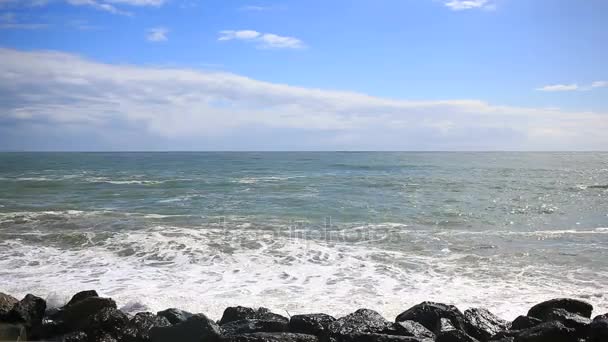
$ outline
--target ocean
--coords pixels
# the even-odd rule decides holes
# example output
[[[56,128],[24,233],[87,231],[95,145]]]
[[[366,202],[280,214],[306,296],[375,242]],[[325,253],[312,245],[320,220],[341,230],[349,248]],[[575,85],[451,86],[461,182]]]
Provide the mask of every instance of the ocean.
[[[363,307],[376,310],[389,319],[413,305],[426,300],[455,304],[461,309],[482,306],[509,320],[523,313],[536,302],[556,297],[581,298],[595,305],[596,313],[608,311],[608,153],[418,152],[171,152],[163,153],[0,153],[0,291],[17,296],[33,293],[47,299],[51,305],[61,305],[76,291],[91,289],[115,299],[125,311],[161,310],[173,306],[219,318],[226,306],[265,306],[280,314],[323,312],[339,316]]]

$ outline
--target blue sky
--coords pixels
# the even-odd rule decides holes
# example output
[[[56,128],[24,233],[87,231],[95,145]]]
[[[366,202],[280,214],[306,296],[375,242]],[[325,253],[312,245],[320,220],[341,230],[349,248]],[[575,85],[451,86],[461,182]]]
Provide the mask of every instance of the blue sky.
[[[0,150],[543,150],[606,150],[608,146],[608,1],[532,0],[261,1],[129,0],[0,0]]]

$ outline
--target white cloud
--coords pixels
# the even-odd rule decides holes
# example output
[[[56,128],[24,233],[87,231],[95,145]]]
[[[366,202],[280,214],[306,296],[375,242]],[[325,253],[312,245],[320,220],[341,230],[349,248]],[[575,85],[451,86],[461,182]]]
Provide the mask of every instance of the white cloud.
[[[534,108],[494,105],[478,100],[448,100],[416,101],[381,98],[353,92],[320,90],[259,81],[230,73],[218,72],[204,72],[186,69],[103,64],[70,54],[44,51],[28,52],[0,48],[0,122],[12,122],[13,127],[30,123],[56,131],[66,127],[86,129],[109,140],[122,139],[113,129],[116,125],[127,125],[129,133],[143,132],[170,141],[189,139],[194,142],[219,141],[218,146],[226,146],[226,142],[241,142],[240,148],[255,149],[260,138],[256,131],[265,132],[263,138],[271,141],[271,147],[280,149],[289,146],[304,149],[316,146],[327,149],[414,149],[419,148],[450,149],[601,149],[608,145],[608,113],[563,111],[553,108]],[[295,135],[301,138],[293,142],[288,140]],[[204,146],[192,143],[193,148]]]
[[[452,10],[457,11],[473,9],[494,9],[494,4],[487,0],[451,0],[444,3],[444,5],[448,7]]]
[[[48,24],[34,23],[27,23],[19,22],[15,14],[10,12],[6,13],[0,14],[0,29],[21,29],[28,30],[43,29],[48,27]]]
[[[64,0],[69,4],[77,6],[88,6],[100,10],[115,14],[128,15],[132,13],[122,10],[115,5],[141,6],[139,7],[146,6],[159,7],[163,5],[167,0]]]
[[[266,11],[271,9],[273,8],[269,6],[251,5],[247,5],[245,6],[241,6],[239,9],[243,11]]]
[[[593,88],[608,87],[608,81],[596,81],[592,83],[591,86]]]
[[[163,5],[166,1],[167,0],[105,0],[106,2],[111,3],[120,4],[124,4],[134,6],[150,6],[159,7]]]
[[[156,28],[152,28],[148,30],[148,35],[147,33],[146,39],[151,42],[163,42],[168,40],[167,35],[169,31],[165,28],[163,27],[158,27]]]
[[[305,47],[304,43],[300,40],[296,38],[287,36],[282,36],[270,33],[262,33],[252,30],[225,30],[219,32],[218,40],[220,41],[239,40],[253,42],[260,48],[280,48],[299,49]]]
[[[546,85],[538,88],[535,90],[549,92],[570,91],[574,91],[579,89],[578,85],[576,84],[556,84],[552,85]]]

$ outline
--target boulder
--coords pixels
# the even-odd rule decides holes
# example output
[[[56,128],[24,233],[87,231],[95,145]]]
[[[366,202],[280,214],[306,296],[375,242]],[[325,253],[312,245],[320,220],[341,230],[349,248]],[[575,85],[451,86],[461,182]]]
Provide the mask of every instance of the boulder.
[[[591,320],[587,318],[581,316],[567,311],[563,309],[553,309],[547,313],[547,321],[557,321],[562,323],[566,327],[574,329],[579,337],[585,337],[587,334],[587,330]]]
[[[397,335],[413,337],[417,338],[421,340],[428,340],[433,341],[435,338],[435,334],[429,330],[421,324],[417,322],[409,320],[398,322],[393,325],[394,330],[395,330]]]
[[[226,336],[221,339],[222,342],[318,342],[318,338],[316,336],[312,335],[293,333],[249,333],[251,334],[234,335],[230,336]]]
[[[171,324],[175,324],[186,321],[187,319],[193,315],[192,313],[175,308],[170,308],[165,310],[157,312],[157,315],[166,318]]]
[[[375,311],[367,309],[359,309],[353,313],[340,318],[329,324],[327,330],[330,336],[334,337],[338,337],[343,340],[348,339],[350,335],[356,335],[381,333],[392,328],[392,324]]]
[[[14,323],[23,323],[27,330],[28,338],[36,337],[34,331],[40,328],[46,309],[46,304],[45,300],[32,294],[28,294],[20,301],[16,303],[8,314],[7,320]]]
[[[164,327],[171,326],[171,324],[165,317],[159,316],[149,312],[142,312],[136,314],[128,323],[124,331],[123,341],[128,342],[145,342],[150,341],[149,333],[152,328],[157,327]]]
[[[530,328],[542,323],[542,320],[541,320],[537,318],[520,315],[511,323],[511,325],[510,329],[515,330],[521,330]]]
[[[396,317],[396,322],[399,322],[409,320],[415,321],[421,324],[430,330],[434,330],[440,322],[441,317],[449,319],[452,324],[457,330],[465,330],[465,321],[463,313],[458,310],[455,306],[432,302],[423,302],[403,312]]]
[[[243,319],[245,320],[234,321],[221,325],[221,331],[223,335],[233,335],[260,332],[289,332],[289,323],[281,320],[263,319]]]
[[[129,317],[121,311],[115,308],[108,307],[102,309],[86,319],[84,323],[80,327],[88,336],[89,338],[100,339],[105,339],[112,338],[118,340],[122,340],[122,338],[126,333],[126,328],[129,321]]]
[[[466,333],[477,339],[483,341],[487,341],[491,337],[501,331],[506,330],[509,328],[508,322],[499,318],[486,309],[482,308],[473,308],[464,311]]]
[[[356,342],[426,342],[426,340],[422,340],[414,337],[408,336],[404,336],[385,334],[356,334],[354,335],[350,335],[346,338],[347,339],[343,338],[339,341]]]
[[[99,312],[103,309],[116,309],[117,307],[115,302],[111,298],[93,297],[87,297],[68,306],[65,306],[61,315],[60,318],[68,329],[68,331],[81,331],[84,325],[88,324],[90,318],[98,312]]]
[[[88,337],[87,334],[81,331],[75,331],[77,332],[73,332],[63,335],[61,341],[66,342],[84,342],[88,341]]]
[[[282,320],[287,321],[288,323],[289,319],[283,316],[270,312],[269,309],[261,307],[256,309],[245,307],[238,306],[236,307],[228,307],[224,312],[219,324],[222,325],[233,321],[237,321],[245,319],[259,319]]]
[[[515,337],[515,342],[577,342],[578,339],[574,330],[566,327],[560,322],[553,321],[551,322],[545,322],[528,329],[520,331]]]
[[[82,291],[75,294],[65,306],[69,306],[84,299],[91,297],[99,297],[96,291],[94,290],[89,290],[85,291]]]
[[[436,342],[478,342],[478,340],[461,330],[455,329],[451,329],[453,330],[448,330],[441,332],[437,334]]]
[[[301,333],[315,335],[320,335],[326,333],[329,325],[336,320],[333,316],[320,313],[318,314],[309,314],[297,315],[291,316],[289,323],[289,328],[290,332],[295,333]]]
[[[599,342],[608,341],[608,319],[607,315],[602,315],[604,316],[599,316],[595,317],[588,327],[588,335],[587,342]]]
[[[0,293],[0,322],[5,320],[9,313],[13,308],[15,304],[16,304],[20,301],[19,300],[9,295],[2,293]]]
[[[532,307],[526,316],[535,317],[545,321],[547,315],[551,310],[556,309],[563,309],[569,312],[588,318],[590,318],[593,309],[592,305],[586,302],[580,300],[564,298],[560,298],[558,299],[554,299],[540,303]]]
[[[176,341],[185,342],[199,342],[203,341],[208,342],[215,342],[220,340],[220,327],[213,321],[202,314],[195,314],[187,319],[186,321],[165,327],[153,327],[149,332],[150,340],[153,342],[172,342]]]

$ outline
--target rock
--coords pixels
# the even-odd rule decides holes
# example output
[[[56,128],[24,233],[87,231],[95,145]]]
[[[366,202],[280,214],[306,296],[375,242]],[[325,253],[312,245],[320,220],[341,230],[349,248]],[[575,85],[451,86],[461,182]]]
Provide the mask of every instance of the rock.
[[[429,330],[421,324],[417,322],[409,320],[405,320],[407,321],[398,322],[393,325],[394,329],[396,330],[396,334],[406,336],[415,337],[421,340],[429,340],[433,341],[435,338],[435,334]]]
[[[22,324],[16,324],[0,323],[0,341],[26,341],[27,336],[26,335],[26,327]]]
[[[587,329],[592,320],[581,316],[567,311],[563,309],[554,309],[547,313],[547,321],[557,321],[562,323],[566,327],[574,329],[579,337],[585,337],[587,334]]]
[[[316,336],[312,335],[293,333],[250,333],[252,334],[247,334],[228,336],[222,338],[221,341],[224,342],[318,342],[318,338]]]
[[[165,317],[171,324],[175,324],[186,321],[187,319],[193,315],[192,313],[175,308],[171,308],[164,310],[157,313],[158,316]]]
[[[129,322],[126,327],[124,333],[123,341],[128,342],[145,342],[150,341],[149,331],[154,327],[164,327],[171,326],[171,323],[164,317],[155,315],[149,312],[142,312],[136,314]]]
[[[359,334],[355,335],[351,335],[346,338],[348,339],[343,339],[340,341],[355,342],[426,342],[426,340],[421,340],[417,338],[409,336],[404,336],[385,334]]]
[[[578,342],[574,329],[568,328],[559,322],[551,321],[553,322],[545,322],[531,328],[519,332],[515,337],[515,342]]]
[[[329,315],[324,314],[320,313],[321,314],[311,314],[297,315],[291,316],[289,323],[289,328],[290,332],[295,333],[301,333],[314,335],[318,335],[326,333],[329,325],[337,319]]]
[[[85,291],[82,291],[75,294],[65,306],[69,306],[82,300],[91,297],[99,297],[96,291],[94,290],[89,290]]]
[[[448,331],[458,330],[452,323],[448,318],[440,318],[436,327],[434,331],[436,335],[440,334],[444,332],[450,332]]]
[[[482,308],[472,308],[474,309],[469,309],[464,312],[466,332],[473,337],[480,340],[485,341],[499,332],[508,329],[509,325],[506,321],[499,318],[486,309]]]
[[[541,320],[537,318],[519,315],[512,323],[510,329],[515,330],[521,330],[530,328],[542,323],[542,320]]]
[[[329,324],[327,329],[330,336],[342,338],[342,341],[350,335],[372,334],[377,333],[383,333],[384,331],[392,328],[392,324],[375,311],[367,309],[360,309],[352,313],[339,319]]]
[[[81,331],[76,331],[78,332],[72,332],[65,335],[63,337],[61,340],[64,342],[85,342],[89,339],[88,338],[87,334]]]
[[[504,338],[496,339],[492,339],[488,341],[490,342],[514,342],[514,337],[502,337]]]
[[[46,304],[45,300],[32,294],[28,294],[20,301],[16,303],[8,315],[8,321],[15,323],[24,323],[28,331],[28,335],[34,335],[31,331],[38,329],[42,325],[42,321],[46,308]],[[28,336],[29,338],[33,336]]]
[[[14,305],[18,303],[20,301],[19,300],[9,295],[2,293],[0,293],[0,321],[4,321],[8,315],[11,310],[13,309]]]
[[[220,329],[217,324],[202,314],[195,314],[184,321],[171,326],[163,327],[154,327],[150,330],[149,334],[151,342],[172,342],[176,341],[185,342],[199,342],[203,341],[208,342],[215,342],[220,340]]]
[[[554,299],[540,303],[532,307],[528,312],[527,316],[531,317],[535,317],[540,319],[545,320],[547,314],[553,309],[563,309],[569,312],[588,318],[590,318],[593,309],[592,305],[586,302],[574,299],[562,298]]]
[[[245,319],[259,319],[282,320],[287,321],[288,323],[289,319],[283,316],[270,312],[269,309],[263,307],[256,309],[245,307],[238,306],[236,307],[228,307],[224,312],[219,324],[222,325],[233,321],[237,321]]]
[[[246,320],[234,321],[225,324],[221,326],[221,331],[223,335],[233,335],[250,333],[261,332],[289,332],[289,324],[283,321],[279,320],[251,319],[244,319]]]
[[[464,331],[456,329],[451,329],[453,330],[448,330],[438,333],[437,337],[435,341],[438,342],[478,342],[478,340],[465,333]]]
[[[605,315],[595,317],[588,327],[588,337],[587,342],[601,342],[608,341],[608,317]]]
[[[396,322],[399,322],[407,320],[412,320],[421,324],[430,330],[434,330],[440,322],[439,322],[441,318],[448,318],[457,330],[465,330],[464,315],[455,306],[432,302],[423,302],[403,312],[396,317]]]
[[[91,338],[102,338],[107,339],[111,337],[120,341],[126,333],[126,328],[129,321],[129,317],[121,311],[115,308],[108,307],[102,309],[86,319],[86,323],[81,325],[82,330]]]
[[[117,308],[116,304],[111,298],[93,297],[88,297],[64,307],[61,317],[69,331],[75,331],[82,330],[84,324],[88,324],[89,319],[98,312],[105,308],[113,309]]]

